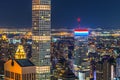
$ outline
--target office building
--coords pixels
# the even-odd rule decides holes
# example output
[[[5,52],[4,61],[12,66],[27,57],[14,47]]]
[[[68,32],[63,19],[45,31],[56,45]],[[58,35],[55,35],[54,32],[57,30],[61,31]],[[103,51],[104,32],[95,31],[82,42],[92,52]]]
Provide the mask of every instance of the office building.
[[[36,80],[50,80],[50,50],[51,34],[51,0],[32,0],[32,38],[33,42],[32,49],[33,47],[32,57],[32,61],[36,66],[36,71],[37,77],[36,75]]]
[[[85,75],[86,78],[90,76],[89,73],[90,68],[89,70],[90,61],[89,63],[88,58],[88,54],[87,56],[88,50],[88,36],[89,34],[88,29],[75,29],[74,32],[74,36],[75,42],[74,47],[75,45],[75,51],[74,56],[75,54],[74,66],[75,64],[78,68],[79,66],[80,71],[82,71],[86,74]],[[78,76],[78,73],[77,74]]]
[[[36,78],[35,74],[36,76],[36,69],[34,68],[36,68],[34,64],[29,60],[25,59],[17,59],[15,60],[8,60],[4,65],[4,71],[5,79],[3,80],[37,80],[34,78]]]

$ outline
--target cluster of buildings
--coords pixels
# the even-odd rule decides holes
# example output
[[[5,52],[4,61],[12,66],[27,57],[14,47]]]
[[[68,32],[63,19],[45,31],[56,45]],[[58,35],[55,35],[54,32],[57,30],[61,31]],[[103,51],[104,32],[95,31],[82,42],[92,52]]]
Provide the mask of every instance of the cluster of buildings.
[[[24,80],[24,79],[35,80],[36,76],[35,78],[36,71],[34,70],[36,69],[34,64],[30,61],[31,56],[30,56],[32,52],[31,51],[31,45],[26,42],[24,44],[24,40],[22,39],[21,38],[21,43],[18,42],[14,44],[14,43],[9,42],[9,41],[5,34],[3,34],[0,39],[0,46],[1,44],[0,51],[0,65],[1,63],[0,68],[0,79],[3,80]],[[31,76],[31,79],[30,78],[29,76]]]
[[[119,80],[119,58],[120,48],[119,50],[120,42],[120,36],[115,34],[119,34],[119,30],[117,31],[109,30],[104,32],[104,30],[92,30],[91,28],[89,35],[79,36],[80,35],[75,35],[75,30],[71,29],[56,29],[58,30],[52,29],[51,35],[51,41],[49,41],[48,37],[38,39],[37,37],[33,36],[36,39],[35,42],[32,40],[32,36],[31,32],[29,31],[23,34],[24,33],[5,33],[4,30],[1,34],[0,42],[1,48],[0,47],[2,53],[0,57],[2,65],[6,62],[6,63],[17,64],[15,60],[23,60],[23,64],[24,64],[24,60],[27,60],[31,62],[34,72],[27,76],[34,74],[34,79],[42,75],[37,76],[35,72],[42,74],[43,78],[48,78],[53,80],[62,79],[79,79],[79,80],[83,79],[89,80],[87,79],[96,80],[102,80],[100,79],[106,80],[113,79],[117,79]],[[40,51],[39,47],[41,47],[46,48],[41,50],[43,53],[43,55],[39,53],[35,55],[36,54],[33,54]],[[1,74],[5,73],[6,78],[6,74],[4,70],[3,72],[3,67],[1,67]],[[8,70],[7,74],[12,73],[15,77],[15,73]],[[42,65],[42,67],[38,67],[33,64],[40,64]],[[36,63],[30,61],[32,61],[36,59],[40,59],[40,62],[36,60]],[[15,39],[20,41],[15,42],[10,40],[14,40]],[[4,67],[4,69],[12,69],[8,67]],[[49,44],[45,44],[44,42],[47,42],[48,40]],[[95,34],[99,32],[99,35],[95,35]],[[43,42],[38,40],[43,39]],[[22,68],[23,66],[18,65]],[[46,75],[50,77],[48,77],[44,76]],[[13,36],[11,38],[10,34],[11,35]],[[21,38],[20,34],[21,35],[23,36]],[[32,46],[32,41],[33,41],[33,45]],[[48,67],[47,63],[48,64],[50,65]],[[67,74],[67,73],[71,73],[72,74]],[[39,44],[38,46],[38,42],[40,42]],[[34,53],[32,53],[32,49],[33,51]],[[22,79],[22,75],[20,78]],[[13,61],[14,63],[10,62]],[[109,37],[108,35],[109,32]],[[20,35],[15,35],[18,34]],[[27,36],[29,37],[24,37]],[[30,66],[25,66],[28,67]]]
[[[90,37],[88,43],[89,41],[89,52],[88,50],[89,54],[89,57],[91,61],[91,66],[92,72],[91,70],[92,76],[93,78],[94,76],[96,80],[102,80],[100,79],[107,80],[119,80],[119,76],[116,74],[120,73],[117,71],[119,71],[117,67],[119,62],[118,59],[119,59],[120,51],[120,45],[119,40],[120,42],[120,36],[118,35],[111,35],[107,36],[109,35],[105,36],[107,35],[101,36],[102,35],[98,36],[92,36]],[[119,31],[109,31],[111,30],[107,31],[106,30],[105,34],[107,33],[112,34],[113,32],[119,34]]]
[[[115,80],[113,79],[119,80],[120,78],[120,62],[119,57],[120,51],[119,46],[120,48],[120,30],[114,30],[94,29],[51,29],[51,0],[32,0],[32,29],[0,29],[1,38],[0,41],[0,63],[4,65],[4,67],[2,65],[0,69],[1,69],[0,73],[2,74],[4,73],[5,80],[57,80],[109,80]],[[8,38],[6,36],[7,34]]]
[[[51,43],[51,59],[52,67],[51,65],[52,69],[53,78],[52,80],[64,79],[68,78],[66,79],[70,79],[74,80],[76,77],[74,73],[73,72],[74,68],[73,70],[73,66],[72,62],[73,64],[74,52],[74,39],[71,37],[67,38],[59,38],[59,40],[57,40]],[[69,71],[71,72],[67,73],[67,72],[69,68]],[[66,75],[68,74],[72,74],[70,75]]]

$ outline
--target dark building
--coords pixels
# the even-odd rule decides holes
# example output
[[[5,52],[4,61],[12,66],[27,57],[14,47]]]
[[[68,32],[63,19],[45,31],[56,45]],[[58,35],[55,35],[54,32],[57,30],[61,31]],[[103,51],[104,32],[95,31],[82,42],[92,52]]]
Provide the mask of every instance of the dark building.
[[[96,80],[102,80],[103,78],[103,62],[102,61],[98,61],[96,65]]]
[[[115,61],[113,57],[111,56],[110,56],[107,55],[103,56],[102,60],[97,62],[96,65],[96,80],[113,80],[114,76],[114,62],[115,64],[114,60]]]
[[[111,64],[107,61],[109,60],[105,60],[103,63],[103,80],[111,80]]]
[[[76,80],[77,78],[70,68],[66,68],[68,69],[64,72],[63,76],[63,80]]]
[[[116,59],[116,76],[118,80],[120,80],[120,54]]]
[[[4,80],[4,65],[5,61],[1,60],[0,61],[0,80]]]

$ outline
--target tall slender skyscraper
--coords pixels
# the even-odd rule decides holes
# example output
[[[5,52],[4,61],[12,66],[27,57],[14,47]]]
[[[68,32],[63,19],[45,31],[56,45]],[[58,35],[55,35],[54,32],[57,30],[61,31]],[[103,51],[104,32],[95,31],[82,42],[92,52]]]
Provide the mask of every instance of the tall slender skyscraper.
[[[50,50],[51,34],[51,0],[32,0],[32,28],[33,36],[32,34],[33,43],[33,47],[32,60],[33,62],[36,66],[36,74],[37,72],[36,80],[50,80]]]

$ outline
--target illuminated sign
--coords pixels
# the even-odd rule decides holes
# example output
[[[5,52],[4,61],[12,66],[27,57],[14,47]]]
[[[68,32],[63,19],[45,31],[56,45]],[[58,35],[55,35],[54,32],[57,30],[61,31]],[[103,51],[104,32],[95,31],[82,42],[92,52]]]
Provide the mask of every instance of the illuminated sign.
[[[74,36],[88,36],[89,34],[89,33],[88,29],[75,29],[74,32]]]

